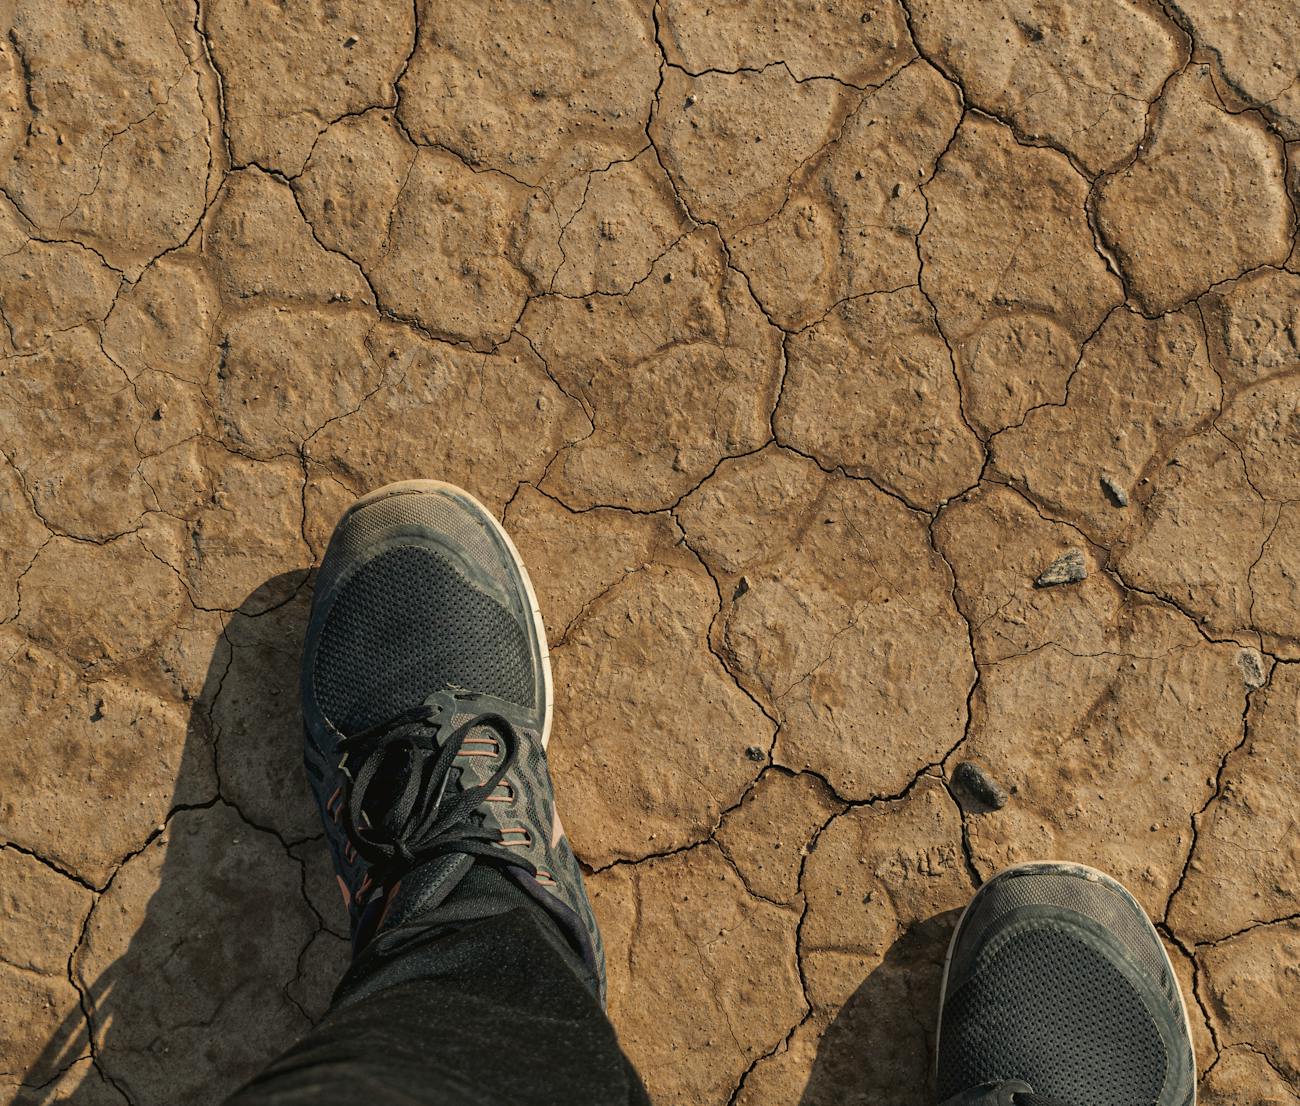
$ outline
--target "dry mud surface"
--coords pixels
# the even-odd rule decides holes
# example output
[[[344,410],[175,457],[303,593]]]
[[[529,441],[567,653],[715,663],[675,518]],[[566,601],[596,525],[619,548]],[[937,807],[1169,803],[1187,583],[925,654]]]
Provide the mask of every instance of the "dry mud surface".
[[[940,963],[955,914],[981,880],[1011,861],[1064,856],[1115,872],[1157,920],[1189,994],[1206,1104],[1300,1103],[1300,260],[1295,233],[1300,171],[1300,11],[1291,0],[842,0],[381,3],[242,0],[6,1],[0,38],[0,839],[0,1078],[5,1102],[213,1103],[320,1016],[345,957],[344,925],[300,767],[295,673],[313,569],[348,499],[389,480],[427,475],[463,483],[501,515],[529,561],[553,641],[558,694],[553,770],[609,949],[612,1017],[661,1104],[925,1104]]]

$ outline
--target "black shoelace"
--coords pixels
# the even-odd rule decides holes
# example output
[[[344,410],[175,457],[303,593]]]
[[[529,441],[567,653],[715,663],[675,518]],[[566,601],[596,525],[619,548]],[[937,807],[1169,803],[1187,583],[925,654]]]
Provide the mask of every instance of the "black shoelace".
[[[502,844],[500,836],[474,817],[477,810],[492,795],[517,757],[520,740],[509,720],[495,713],[482,713],[452,730],[439,746],[433,708],[422,706],[406,710],[383,722],[341,739],[337,745],[343,755],[339,765],[345,776],[343,803],[344,827],[356,851],[370,863],[375,882],[389,884],[417,866],[436,857],[455,853],[494,858],[536,874],[535,865]],[[499,765],[487,782],[447,797],[454,762],[473,729],[487,726],[498,737],[504,751]],[[372,805],[382,808],[382,815],[367,811],[367,796],[378,787],[388,789],[400,779],[401,791]],[[394,763],[398,753],[404,753],[404,764]]]

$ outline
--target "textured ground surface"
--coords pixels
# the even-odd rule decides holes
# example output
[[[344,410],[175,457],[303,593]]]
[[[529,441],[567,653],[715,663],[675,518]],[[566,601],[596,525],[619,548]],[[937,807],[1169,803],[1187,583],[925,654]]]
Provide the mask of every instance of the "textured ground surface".
[[[939,966],[955,914],[981,879],[1012,860],[1065,856],[1116,872],[1158,921],[1190,997],[1207,1104],[1300,1103],[1300,250],[1300,11],[1291,0],[804,0],[417,4],[248,0],[0,1],[0,734],[0,1081],[5,1102],[212,1103],[319,1016],[343,963],[342,922],[298,763],[295,663],[313,576],[333,519],[351,496],[398,477],[437,476],[465,484],[503,516],[530,561],[552,637],[559,695],[553,769],[610,949],[611,1014],[662,1104],[925,1104]],[[968,760],[1009,794],[995,811],[958,786]],[[1054,587],[1034,581],[1071,550]]]

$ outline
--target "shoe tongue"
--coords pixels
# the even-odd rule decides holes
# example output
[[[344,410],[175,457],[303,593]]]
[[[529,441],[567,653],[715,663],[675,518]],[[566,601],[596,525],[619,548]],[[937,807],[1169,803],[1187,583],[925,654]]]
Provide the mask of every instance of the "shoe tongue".
[[[499,712],[500,706],[494,702],[482,702],[476,697],[454,697],[447,691],[428,698],[426,705],[434,707],[437,713],[430,719],[411,722],[391,730],[391,737],[409,737],[424,738],[435,746],[454,730],[478,715]],[[412,765],[407,749],[398,746],[382,754],[392,759],[371,782],[367,796],[366,814],[376,826],[382,825],[406,785]],[[460,758],[452,764],[448,793],[453,795],[458,786],[472,786],[483,781],[497,766],[499,758],[475,755]],[[480,725],[473,728],[466,737],[466,747],[475,751],[498,748],[496,731],[488,725]]]
[[[418,866],[398,883],[376,925],[377,932],[382,933],[406,925],[426,925],[431,921],[438,926],[462,924],[481,920],[520,906],[529,897],[519,892],[525,881],[517,877],[525,870],[503,867],[488,863],[475,863],[476,858],[462,854],[450,854]]]
[[[475,866],[475,856],[459,853],[449,853],[421,864],[403,875],[388,894],[386,904],[377,915],[374,932],[378,933],[427,919],[431,912],[438,911],[438,920],[455,921],[462,911],[459,904],[440,910]],[[411,732],[430,731],[443,737],[478,715],[501,712],[503,705],[495,700],[443,691],[427,698],[426,704],[436,709],[432,720],[411,724]],[[459,787],[470,786],[483,782],[497,767],[499,759],[493,756],[469,756],[457,760],[448,787],[449,795]],[[499,746],[496,732],[491,726],[479,725],[467,734],[466,744],[474,749],[476,739],[485,739],[494,747]],[[459,897],[472,901],[480,897],[469,887],[469,895]],[[466,918],[476,915],[477,906],[470,904]]]
[[[422,919],[442,905],[459,885],[474,864],[474,857],[457,853],[439,857],[418,866],[404,875],[389,893],[387,904],[377,922],[377,930],[387,930]]]

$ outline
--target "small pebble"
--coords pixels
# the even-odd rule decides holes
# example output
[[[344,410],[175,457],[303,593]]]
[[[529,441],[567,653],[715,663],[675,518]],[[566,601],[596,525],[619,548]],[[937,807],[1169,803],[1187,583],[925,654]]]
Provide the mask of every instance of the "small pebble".
[[[766,753],[758,747],[751,746],[746,749],[746,755],[752,762],[761,762],[767,759]]]
[[[988,775],[981,767],[969,760],[957,763],[952,775],[952,783],[964,810],[970,813],[980,813],[1002,809],[1009,799],[1006,790]]]
[[[1103,489],[1107,496],[1114,506],[1122,508],[1128,506],[1129,500],[1127,492],[1113,477],[1107,474],[1101,474],[1100,481]]]
[[[1087,574],[1083,552],[1077,549],[1070,549],[1055,560],[1035,579],[1035,586],[1041,588],[1079,582],[1085,579]]]
[[[1262,655],[1253,648],[1244,647],[1239,650],[1237,657],[1237,662],[1243,674],[1243,682],[1247,688],[1254,689],[1262,687],[1267,681],[1265,665]]]

